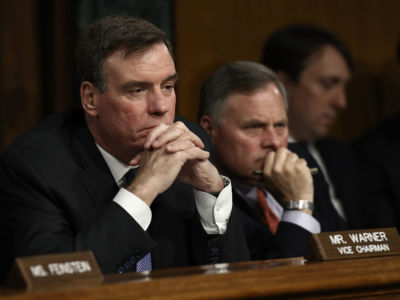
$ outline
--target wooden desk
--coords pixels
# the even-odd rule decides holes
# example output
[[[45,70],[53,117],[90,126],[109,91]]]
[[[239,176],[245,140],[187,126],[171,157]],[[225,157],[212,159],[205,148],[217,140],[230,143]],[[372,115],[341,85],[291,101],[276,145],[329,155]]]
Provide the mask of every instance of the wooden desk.
[[[82,288],[63,290],[9,295],[0,297],[1,300],[16,299],[55,299],[59,300],[68,299],[195,299],[340,299],[400,299],[400,256],[391,256],[374,258],[337,261],[303,263],[298,259],[288,263],[279,260],[232,264],[216,268],[209,266],[203,268],[185,268],[150,272],[150,276],[135,273],[127,274],[106,276],[103,284]]]

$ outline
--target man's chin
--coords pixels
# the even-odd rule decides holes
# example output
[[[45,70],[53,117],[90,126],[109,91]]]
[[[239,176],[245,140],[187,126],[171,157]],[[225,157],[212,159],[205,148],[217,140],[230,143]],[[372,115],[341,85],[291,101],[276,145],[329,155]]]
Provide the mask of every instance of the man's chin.
[[[313,138],[314,140],[318,140],[324,138],[328,136],[331,130],[331,127],[330,126],[328,127],[329,126],[325,127],[318,131],[314,133],[314,137]]]
[[[325,125],[319,125],[321,126],[316,126],[311,130],[308,131],[308,137],[307,141],[312,142],[313,142],[320,139],[325,137],[328,136],[331,130],[331,126]]]

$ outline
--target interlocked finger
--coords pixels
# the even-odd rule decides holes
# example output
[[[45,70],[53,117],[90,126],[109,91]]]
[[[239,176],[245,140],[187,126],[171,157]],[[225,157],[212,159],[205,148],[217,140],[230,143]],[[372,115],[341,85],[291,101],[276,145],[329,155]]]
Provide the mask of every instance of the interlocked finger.
[[[156,127],[149,135],[145,144],[145,149],[156,148],[154,149],[160,148],[167,145],[166,150],[170,152],[175,152],[184,150],[189,148],[193,146],[196,146],[202,149],[204,148],[204,144],[202,143],[201,139],[194,134],[181,122],[177,122],[169,126],[163,124]]]
[[[146,140],[144,144],[144,149],[156,148],[154,144],[157,138],[163,134],[168,130],[169,126],[165,124],[159,124],[159,125],[154,128],[154,129],[150,131],[146,138]]]

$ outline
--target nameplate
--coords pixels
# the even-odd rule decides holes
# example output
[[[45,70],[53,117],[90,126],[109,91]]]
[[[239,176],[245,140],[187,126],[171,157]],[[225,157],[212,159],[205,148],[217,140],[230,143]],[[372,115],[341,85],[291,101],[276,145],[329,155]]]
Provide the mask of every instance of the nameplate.
[[[38,256],[16,258],[13,268],[6,280],[5,287],[12,289],[24,289],[28,291],[48,290],[61,288],[66,288],[98,284],[103,281],[103,276],[91,251],[85,252],[78,252],[62,254],[57,254]]]
[[[395,255],[400,255],[400,238],[396,229],[397,228],[380,228],[378,229],[356,230],[348,231],[328,232],[316,234],[313,234],[306,257],[309,260],[330,260],[349,259],[369,257]]]

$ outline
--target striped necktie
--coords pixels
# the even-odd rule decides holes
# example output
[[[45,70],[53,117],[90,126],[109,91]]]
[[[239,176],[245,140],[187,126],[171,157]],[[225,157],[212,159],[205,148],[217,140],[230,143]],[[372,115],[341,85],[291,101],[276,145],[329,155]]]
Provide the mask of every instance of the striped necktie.
[[[149,252],[141,259],[137,262],[136,267],[136,272],[151,271],[152,269],[152,265],[151,252]]]

